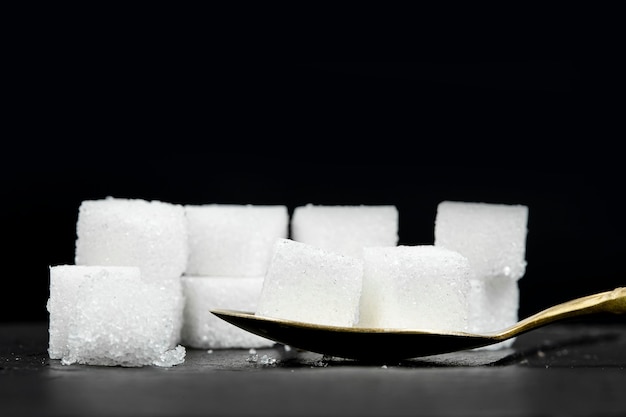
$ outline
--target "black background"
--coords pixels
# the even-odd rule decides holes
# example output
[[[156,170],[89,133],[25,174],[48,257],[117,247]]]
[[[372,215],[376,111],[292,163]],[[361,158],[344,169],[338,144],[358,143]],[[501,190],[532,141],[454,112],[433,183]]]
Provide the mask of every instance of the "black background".
[[[436,206],[442,199],[529,205],[526,275],[521,282],[521,316],[567,299],[624,285],[625,224],[620,202],[624,183],[618,132],[613,129],[618,113],[610,103],[614,88],[610,64],[546,48],[541,55],[512,52],[503,57],[497,54],[400,55],[389,61],[366,60],[351,62],[286,61],[214,55],[210,47],[183,49],[163,43],[149,46],[138,37],[131,43],[109,43],[106,39],[50,38],[39,33],[6,64],[12,74],[5,79],[6,126],[1,169],[4,303],[0,303],[1,321],[40,321],[47,320],[48,266],[73,262],[76,218],[80,201],[108,196],[153,199],[184,204],[219,203],[284,204],[291,210],[301,204],[396,204],[400,214],[400,244],[432,244]]]

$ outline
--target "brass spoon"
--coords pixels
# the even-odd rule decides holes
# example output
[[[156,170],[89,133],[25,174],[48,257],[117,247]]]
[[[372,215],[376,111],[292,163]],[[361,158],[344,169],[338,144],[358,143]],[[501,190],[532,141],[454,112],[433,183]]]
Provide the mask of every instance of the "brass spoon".
[[[495,344],[542,326],[571,317],[601,313],[621,314],[626,312],[626,287],[624,287],[576,299],[548,308],[525,319],[501,331],[484,334],[476,334],[461,332],[439,332],[426,330],[378,328],[341,327],[308,323],[258,316],[252,313],[231,310],[215,309],[211,313],[232,324],[250,332],[289,346],[331,356],[362,360],[398,360],[469,349]]]

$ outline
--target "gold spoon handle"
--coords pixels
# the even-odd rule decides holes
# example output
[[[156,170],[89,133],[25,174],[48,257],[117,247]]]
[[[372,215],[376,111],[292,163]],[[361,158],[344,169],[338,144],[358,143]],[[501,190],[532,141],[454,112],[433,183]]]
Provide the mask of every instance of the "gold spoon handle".
[[[564,319],[579,316],[601,313],[626,314],[626,287],[621,287],[610,291],[599,293],[576,299],[551,307],[529,317],[506,329],[497,335],[500,338],[509,338],[536,328]]]

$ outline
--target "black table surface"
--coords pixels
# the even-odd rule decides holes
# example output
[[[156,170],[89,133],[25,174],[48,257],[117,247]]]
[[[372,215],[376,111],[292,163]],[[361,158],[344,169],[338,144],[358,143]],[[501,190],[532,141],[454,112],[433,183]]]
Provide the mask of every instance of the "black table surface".
[[[208,350],[188,349],[184,364],[170,368],[147,367],[139,368],[105,367],[76,365],[66,366],[47,357],[48,336],[46,323],[0,324],[0,416],[230,416],[394,416],[398,415],[463,416],[489,415],[512,416],[626,416],[626,322],[612,320],[605,322],[574,322],[549,326],[518,337],[512,348],[495,351],[469,351],[409,360],[397,363],[364,363],[327,357],[278,345],[251,353],[248,349]]]

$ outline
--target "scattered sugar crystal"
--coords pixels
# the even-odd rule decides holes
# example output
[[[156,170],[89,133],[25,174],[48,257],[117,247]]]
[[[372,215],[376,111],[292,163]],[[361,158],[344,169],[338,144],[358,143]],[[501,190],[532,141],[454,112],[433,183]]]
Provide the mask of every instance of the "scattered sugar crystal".
[[[70,322],[75,313],[75,306],[79,298],[80,286],[91,279],[98,280],[106,279],[111,275],[117,276],[121,279],[136,280],[140,278],[140,270],[136,267],[112,267],[64,265],[50,266],[49,272],[50,276],[50,292],[47,307],[49,314],[49,355],[51,359],[60,359],[68,354],[68,334]]]
[[[278,364],[278,360],[266,354],[263,354],[259,360],[259,362],[260,364],[266,366],[274,366]]]
[[[109,197],[105,199],[83,201],[80,206],[78,215],[75,260],[77,265],[140,266],[143,280],[157,282],[167,280],[171,281],[178,280],[186,268],[188,253],[187,228],[183,206],[163,202],[134,199],[121,199]]]
[[[358,319],[358,308],[362,279],[362,260],[333,253],[311,245],[287,239],[279,239],[275,244],[274,254],[264,281],[256,312],[258,315],[326,325],[345,326],[353,326]]]
[[[329,363],[331,363],[332,362],[334,357],[329,355],[321,355],[323,356],[319,359],[313,362],[313,366],[316,367],[328,367]]]
[[[441,331],[466,331],[468,322],[468,300],[467,295],[470,289],[469,276],[469,264],[466,258],[454,251],[428,245],[421,246],[406,246],[371,248],[364,248],[363,290],[361,298],[359,327],[427,329]]]
[[[398,241],[398,212],[396,207],[391,205],[369,206],[365,205],[353,206],[329,206],[308,204],[308,205],[296,207],[291,220],[291,227],[293,240],[309,244],[333,252],[354,257],[361,258],[363,247],[372,246],[396,246]]]
[[[184,362],[186,354],[186,350],[182,345],[178,345],[173,349],[167,350],[158,357],[152,364],[156,366],[163,367],[170,367],[181,364]]]
[[[185,205],[189,234],[189,256],[186,275],[197,276],[233,276],[237,277],[248,276],[252,277],[263,276],[266,272],[272,253],[272,245],[277,238],[286,238],[288,234],[289,216],[286,206],[276,205],[247,205],[210,204],[206,205]]]
[[[481,203],[444,201],[438,205],[435,226],[435,245],[457,251],[469,260],[471,271],[470,277],[472,288],[469,295],[470,305],[469,331],[479,333],[501,330],[518,321],[519,293],[518,280],[524,276],[526,266],[525,253],[527,230],[528,206]],[[489,348],[510,347],[512,339]]]
[[[184,360],[184,350],[175,346],[178,341],[182,319],[183,298],[180,282],[147,283],[141,279],[139,275],[109,273],[105,276],[89,276],[79,285],[69,323],[67,341],[67,351],[62,358],[62,364],[80,364],[133,367],[146,365],[169,366],[180,363]]]
[[[263,284],[263,277],[197,277],[183,276],[182,281],[185,296],[184,321],[181,338],[184,345],[195,348],[256,348],[273,346],[274,342],[243,330],[226,322],[210,313],[210,309],[223,308],[253,312],[256,310],[258,298]]]
[[[279,360],[268,355],[264,353],[261,357],[256,353],[249,355],[246,359],[247,362],[255,364],[258,364],[262,366],[271,367],[276,366],[279,362]]]

